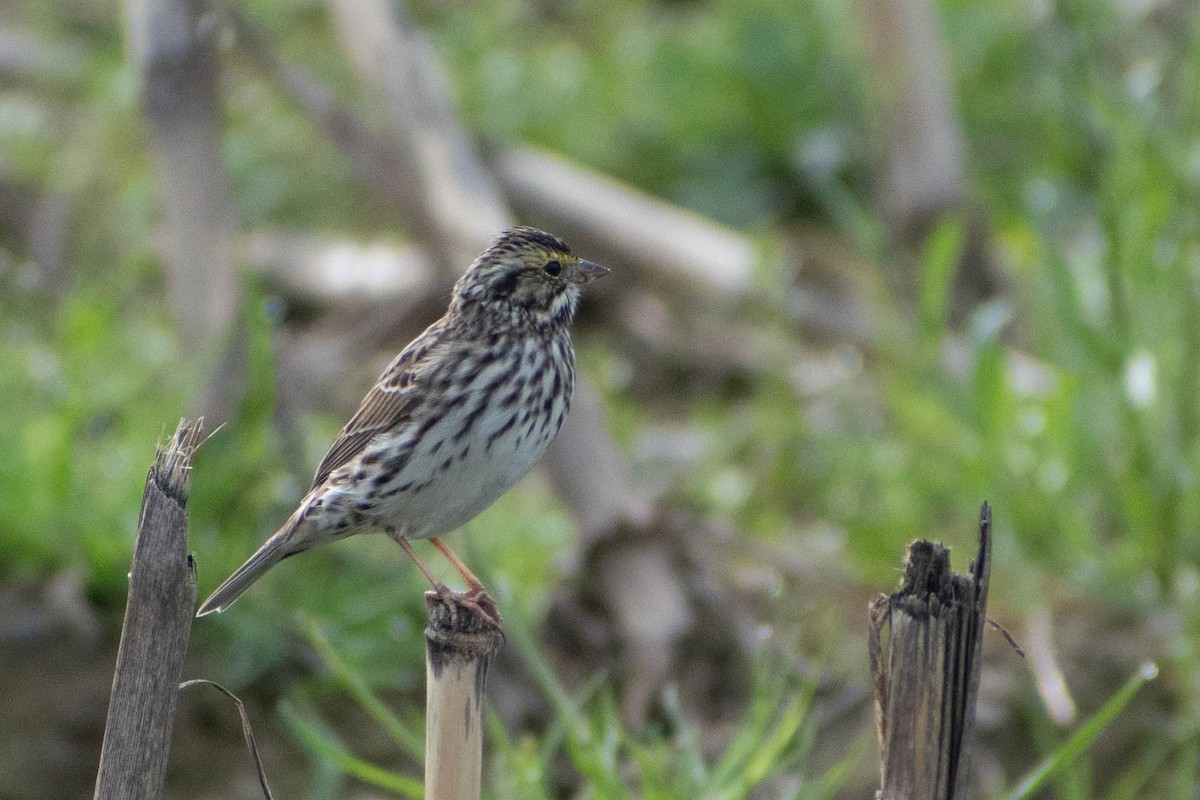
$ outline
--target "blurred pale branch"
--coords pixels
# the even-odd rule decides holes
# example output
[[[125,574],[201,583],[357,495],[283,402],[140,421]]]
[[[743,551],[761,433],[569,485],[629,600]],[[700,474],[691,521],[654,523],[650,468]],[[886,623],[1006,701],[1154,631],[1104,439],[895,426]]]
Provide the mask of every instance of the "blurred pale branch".
[[[247,336],[239,324],[242,304],[235,250],[237,211],[221,152],[217,60],[214,43],[215,29],[206,3],[189,0],[127,0],[126,17],[131,56],[140,73],[144,114],[149,126],[149,145],[156,169],[157,186],[163,218],[159,242],[169,299],[179,324],[180,339],[186,352],[210,365],[208,379],[195,404],[211,419],[226,420],[243,391],[247,366]]]

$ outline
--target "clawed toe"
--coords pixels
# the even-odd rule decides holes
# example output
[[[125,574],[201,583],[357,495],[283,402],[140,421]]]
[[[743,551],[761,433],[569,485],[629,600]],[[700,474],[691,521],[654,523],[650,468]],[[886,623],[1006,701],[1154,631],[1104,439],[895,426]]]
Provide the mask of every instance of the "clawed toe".
[[[463,600],[497,627],[501,626],[502,619],[495,602],[480,584],[470,587]]]
[[[438,583],[430,594],[441,600],[449,609],[451,616],[451,625],[457,627],[457,609],[468,609],[488,625],[500,628],[502,619],[495,602],[479,583],[472,584],[466,593],[453,591],[443,584]]]

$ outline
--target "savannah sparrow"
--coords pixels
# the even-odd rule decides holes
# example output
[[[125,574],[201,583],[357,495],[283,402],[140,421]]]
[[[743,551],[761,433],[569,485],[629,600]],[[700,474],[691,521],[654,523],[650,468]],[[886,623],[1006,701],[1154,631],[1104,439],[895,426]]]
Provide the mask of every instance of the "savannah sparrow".
[[[565,243],[551,234],[520,226],[501,234],[455,285],[447,313],[407,346],[387,367],[338,436],[318,468],[312,487],[288,521],[201,605],[198,616],[225,609],[276,562],[310,548],[360,532],[384,531],[404,549],[439,591],[445,591],[414,553],[408,539],[430,539],[468,582],[468,599],[484,595],[479,581],[437,537],[473,519],[526,474],[540,458],[563,423],[573,391],[574,361],[570,329],[579,298],[579,286],[607,273],[607,268],[576,257]]]

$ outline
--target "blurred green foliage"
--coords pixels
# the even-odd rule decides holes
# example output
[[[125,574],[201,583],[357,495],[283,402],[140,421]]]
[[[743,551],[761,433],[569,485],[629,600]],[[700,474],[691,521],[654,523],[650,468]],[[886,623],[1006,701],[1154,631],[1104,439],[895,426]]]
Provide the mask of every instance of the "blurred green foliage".
[[[138,477],[148,467],[158,429],[140,430],[146,419],[168,420],[177,415],[181,387],[159,386],[158,379],[174,360],[176,347],[168,326],[150,316],[135,317],[122,325],[120,307],[102,293],[80,291],[64,301],[49,318],[32,312],[37,301],[33,293],[11,285],[1,301],[4,348],[0,348],[0,393],[5,399],[6,424],[0,427],[0,446],[6,456],[0,460],[0,500],[5,558],[0,564],[5,573],[28,577],[70,567],[85,567],[97,583],[116,585],[124,581],[142,488]]]
[[[1107,609],[1158,614],[1171,646],[1159,658],[1173,688],[1171,719],[1114,783],[1114,798],[1152,784],[1170,797],[1194,796],[1200,752],[1200,647],[1200,307],[1200,135],[1200,9],[1192,4],[941,0],[939,18],[968,149],[973,202],[989,216],[993,248],[1012,280],[1004,298],[977,309],[961,338],[946,328],[953,268],[967,234],[953,219],[933,233],[921,258],[917,315],[880,308],[889,340],[828,395],[823,412],[806,416],[790,375],[766,376],[732,394],[689,396],[670,407],[707,435],[697,459],[671,483],[672,497],[765,540],[801,535],[818,525],[848,573],[880,587],[892,582],[901,543],[918,535],[968,546],[974,508],[985,497],[997,508],[997,579],[992,602],[1023,612],[1061,594]],[[483,138],[541,145],[726,223],[759,233],[814,219],[847,238],[865,260],[891,269],[896,254],[871,203],[877,145],[858,5],[824,0],[635,0],[445,3],[422,1],[408,9],[433,39],[466,122]],[[70,197],[64,277],[44,275],[15,229],[0,226],[0,579],[35,579],[79,568],[99,605],[114,615],[120,607],[144,471],[159,438],[184,414],[204,378],[203,359],[185,359],[165,306],[154,244],[157,210],[134,76],[126,62],[118,13],[91,13],[73,4],[18,2],[0,20],[41,36],[56,68],[0,85],[0,183],[18,195]],[[386,542],[358,541],[282,565],[226,619],[196,628],[197,650],[222,655],[228,681],[245,686],[310,657],[292,615],[299,608],[338,623],[329,636],[349,673],[370,690],[410,691],[420,680],[420,580]],[[223,49],[224,150],[244,229],[282,225],[358,237],[394,232],[392,213],[282,95],[230,49]],[[273,425],[272,297],[247,283],[251,375],[235,417],[201,449],[194,478],[191,530],[205,588],[227,573],[285,516],[307,477],[288,474]],[[631,739],[598,691],[578,721],[559,723],[556,744],[494,739],[514,784],[496,796],[541,796],[548,753],[570,755],[578,772],[611,781],[605,758],[636,764],[641,796],[655,796],[684,780],[699,793],[760,772],[749,754],[724,772],[698,762],[686,739]],[[526,615],[535,616],[573,541],[571,523],[535,481],[523,486],[458,535],[471,562],[492,564],[489,584]],[[369,117],[321,5],[258,0],[243,5],[283,49]],[[603,385],[618,438],[629,444],[656,414],[623,391],[618,354],[595,352],[582,358]],[[746,724],[759,740],[795,721],[787,746],[802,738],[801,713],[769,716],[753,705]],[[304,423],[313,464],[343,415],[333,410]],[[1076,761],[1057,772],[1062,796],[1089,796],[1091,766]],[[1041,719],[1036,741],[1051,752],[1064,738]],[[317,676],[304,691],[332,691],[342,677]],[[767,313],[757,323],[791,334],[788,319]],[[311,722],[297,688],[290,719]],[[764,276],[777,289],[790,277]]]
[[[422,15],[448,58],[461,106],[473,127],[500,140],[532,142],[570,155],[596,168],[730,224],[753,228],[815,206],[811,181],[864,168],[867,143],[851,19],[837,3],[781,0],[650,3],[614,0],[591,4],[569,2],[530,4],[507,0],[491,0],[464,8],[430,4]]]

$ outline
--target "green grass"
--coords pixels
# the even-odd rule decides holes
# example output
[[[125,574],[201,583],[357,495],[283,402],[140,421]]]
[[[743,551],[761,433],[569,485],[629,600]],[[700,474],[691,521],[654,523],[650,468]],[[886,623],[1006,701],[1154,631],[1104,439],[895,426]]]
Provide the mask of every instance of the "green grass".
[[[1158,669],[1154,664],[1148,663],[1142,666],[1113,697],[1108,700],[1099,710],[1060,745],[1028,776],[1024,779],[1005,796],[1006,800],[1024,800],[1035,795],[1054,775],[1070,766],[1114,720],[1145,684],[1157,677]],[[1076,774],[1075,779],[1062,788],[1063,796],[1092,796],[1082,793],[1074,787],[1080,782],[1080,776]],[[1130,765],[1132,772],[1135,767]]]
[[[576,695],[561,684],[539,649],[532,619],[519,610],[506,612],[505,626],[508,645],[516,650],[554,712],[541,735],[513,737],[490,709],[487,716],[488,762],[485,766],[486,798],[551,798],[558,795],[553,777],[568,768],[599,798],[697,798],[701,800],[732,800],[755,797],[754,791],[769,781],[777,782],[784,798],[829,798],[868,749],[866,736],[832,768],[810,775],[807,763],[817,730],[810,715],[816,680],[799,681],[765,652],[758,661],[753,698],[723,753],[713,761],[702,754],[699,729],[673,704],[667,703],[667,716],[658,728],[634,733],[621,719],[615,699],[599,677]],[[416,707],[401,715],[364,682],[313,619],[301,621],[305,638],[314,646],[335,684],[353,698],[399,749],[419,762],[423,753],[423,721]],[[413,796],[420,788],[408,777],[356,757],[330,729],[304,701],[287,700],[280,710],[302,744],[317,757],[359,780],[399,796]]]

